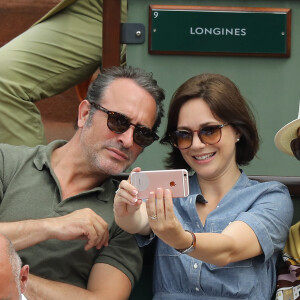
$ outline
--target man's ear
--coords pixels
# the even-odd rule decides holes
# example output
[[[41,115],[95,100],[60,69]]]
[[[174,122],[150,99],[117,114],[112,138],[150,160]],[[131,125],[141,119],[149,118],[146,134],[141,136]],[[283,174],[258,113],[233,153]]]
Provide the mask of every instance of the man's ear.
[[[78,128],[82,128],[87,120],[89,115],[90,109],[90,105],[88,101],[87,100],[83,100],[82,102],[81,100],[78,110],[78,120],[77,122]]]
[[[23,294],[26,290],[28,280],[29,276],[29,265],[25,265],[21,268],[20,275],[20,279],[21,293]]]

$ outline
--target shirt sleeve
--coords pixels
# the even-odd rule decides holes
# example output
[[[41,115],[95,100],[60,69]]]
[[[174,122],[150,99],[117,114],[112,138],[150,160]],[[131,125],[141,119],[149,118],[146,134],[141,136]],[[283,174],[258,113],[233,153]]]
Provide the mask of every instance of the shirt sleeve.
[[[152,231],[150,234],[151,235],[145,236],[139,234],[135,234],[135,236],[137,243],[138,243],[139,247],[143,247],[149,245],[153,240],[156,236]]]
[[[284,248],[285,243],[292,220],[293,216],[293,204],[290,195],[286,186],[278,182],[269,182],[267,183],[263,183],[266,187],[253,204],[251,208],[246,212],[241,213],[236,220],[242,221],[249,225],[255,233],[258,239],[264,253],[265,261],[269,259],[275,252]]]
[[[3,153],[2,152],[0,148],[0,204],[1,204],[4,194],[3,190],[4,190],[4,161]]]
[[[142,252],[139,247],[133,235],[128,233],[124,231],[115,224],[112,229],[111,228],[109,243],[108,247],[103,247],[98,256],[95,263],[105,263],[113,266],[122,271],[130,280],[133,287],[138,280],[141,274],[143,262]]]

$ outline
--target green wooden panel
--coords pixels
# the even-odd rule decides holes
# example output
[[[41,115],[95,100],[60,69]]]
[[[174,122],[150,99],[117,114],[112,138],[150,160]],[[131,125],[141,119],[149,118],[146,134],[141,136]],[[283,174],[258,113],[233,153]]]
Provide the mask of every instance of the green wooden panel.
[[[290,121],[297,118],[300,94],[300,1],[264,0],[249,1],[245,0],[162,0],[157,1],[147,0],[128,0],[128,21],[144,24],[148,33],[149,4],[183,5],[257,7],[291,8],[291,56],[287,58],[263,57],[219,56],[160,55],[149,54],[147,38],[145,43],[140,45],[127,45],[127,61],[129,65],[138,66],[152,73],[166,92],[165,108],[167,112],[170,99],[175,89],[187,79],[194,75],[206,72],[223,74],[235,82],[244,96],[248,101],[253,109],[256,118],[261,139],[261,145],[257,156],[249,166],[242,168],[250,175],[266,175],[299,176],[300,172],[300,162],[293,157],[282,153],[275,147],[274,136],[281,127]],[[169,149],[156,142],[143,152],[133,166],[141,166],[144,170],[159,169],[164,169],[163,160]],[[166,126],[166,118],[158,131],[161,136]]]
[[[151,51],[170,52],[208,52],[216,53],[221,52],[227,53],[262,54],[285,54],[287,51],[287,13],[254,11],[211,11],[174,8],[169,9],[155,8],[151,9],[151,27],[149,33],[151,37],[150,47]]]

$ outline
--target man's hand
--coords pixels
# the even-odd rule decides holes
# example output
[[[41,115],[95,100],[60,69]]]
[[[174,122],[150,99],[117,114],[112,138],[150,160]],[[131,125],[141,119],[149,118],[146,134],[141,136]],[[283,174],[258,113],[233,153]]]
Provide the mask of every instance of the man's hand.
[[[74,240],[78,239],[87,240],[84,250],[88,250],[95,246],[98,249],[108,245],[109,233],[106,221],[89,208],[83,208],[85,209],[78,210],[64,216],[59,217],[31,220],[26,220],[14,222],[0,222],[0,233],[5,234],[13,243],[17,251],[30,247],[39,243],[50,239],[67,240]]]
[[[50,222],[49,227],[51,237],[60,240],[74,240],[78,239],[87,240],[85,247],[86,251],[90,249],[95,246],[98,250],[103,246],[107,246],[109,237],[108,225],[103,219],[92,210],[88,208],[84,209],[78,210],[64,216],[51,219],[46,219]]]

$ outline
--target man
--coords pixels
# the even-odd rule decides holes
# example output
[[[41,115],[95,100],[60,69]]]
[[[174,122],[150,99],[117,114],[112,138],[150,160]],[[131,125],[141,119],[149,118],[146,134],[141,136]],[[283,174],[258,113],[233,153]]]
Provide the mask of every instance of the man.
[[[113,200],[117,184],[109,177],[123,171],[132,164],[145,147],[157,139],[156,131],[163,115],[162,101],[164,97],[164,93],[152,76],[138,69],[129,67],[114,67],[99,75],[89,88],[87,99],[80,103],[78,112],[77,131],[69,142],[55,141],[46,146],[30,147],[5,145],[0,145],[0,232],[8,236],[18,251],[23,262],[30,265],[31,271],[25,296],[29,299],[111,299],[127,299],[134,283],[138,279],[142,266],[142,259],[134,237],[123,231],[115,224],[113,213]]]
[[[5,236],[0,234],[0,300],[12,300],[25,299],[21,294],[25,292],[28,278],[29,270],[29,266],[27,265],[21,266],[21,260],[14,248],[11,242]]]
[[[102,26],[103,0],[63,0],[36,24],[5,45],[0,50],[0,143],[6,143],[16,145],[24,145],[33,146],[46,143],[43,125],[39,111],[34,102],[56,95],[68,89],[89,78],[101,66],[102,56]],[[122,0],[122,21],[125,22],[127,1]],[[122,58],[125,52],[122,51]]]

